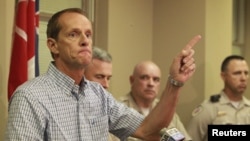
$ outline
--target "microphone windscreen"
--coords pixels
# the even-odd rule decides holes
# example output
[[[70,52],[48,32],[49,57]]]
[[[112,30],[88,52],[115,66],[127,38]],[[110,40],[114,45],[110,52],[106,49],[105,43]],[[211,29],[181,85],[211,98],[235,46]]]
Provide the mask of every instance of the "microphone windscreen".
[[[160,135],[161,133],[161,140],[159,141],[182,141],[186,138],[185,137],[178,129],[174,128],[169,129],[163,128],[165,129],[161,130]]]

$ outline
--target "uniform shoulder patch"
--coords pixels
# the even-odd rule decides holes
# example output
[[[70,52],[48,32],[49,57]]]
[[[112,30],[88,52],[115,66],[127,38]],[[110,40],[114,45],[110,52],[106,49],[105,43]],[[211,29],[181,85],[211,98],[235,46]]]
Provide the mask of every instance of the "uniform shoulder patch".
[[[192,116],[197,116],[201,111],[202,113],[203,109],[202,105],[199,105],[199,106],[195,108],[192,112]]]

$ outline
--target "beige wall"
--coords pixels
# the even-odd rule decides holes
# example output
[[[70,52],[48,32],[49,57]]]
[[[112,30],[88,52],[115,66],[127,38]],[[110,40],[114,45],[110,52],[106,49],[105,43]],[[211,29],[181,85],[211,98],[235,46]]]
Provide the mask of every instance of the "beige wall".
[[[98,16],[96,23],[97,31],[97,37],[99,33],[103,35],[96,40],[96,45],[102,47],[107,48],[112,55],[113,59],[113,74],[110,91],[117,97],[126,93],[129,91],[129,81],[128,77],[132,71],[134,65],[141,60],[152,59],[152,46],[153,16],[153,0],[135,0],[112,0],[108,1],[97,1],[97,10],[103,9]],[[105,22],[103,22],[102,16],[103,15],[108,17],[104,19]],[[108,9],[104,9],[102,5],[107,5]],[[102,22],[98,22],[100,17]],[[105,23],[105,26],[101,26]]]
[[[110,91],[117,97],[121,96],[129,91],[129,83],[128,79],[133,67],[138,61],[148,59],[155,61],[159,65],[163,72],[162,87],[163,88],[167,79],[168,72],[168,68],[173,58],[192,37],[197,34],[201,34],[203,38],[196,46],[196,52],[195,56],[197,65],[197,70],[195,74],[185,85],[182,91],[177,110],[185,125],[190,117],[191,110],[205,98],[212,94],[220,91],[222,84],[219,74],[220,63],[224,57],[232,52],[231,44],[232,30],[231,31],[232,23],[232,0],[178,0],[180,1],[167,0],[97,0],[96,5],[96,11],[97,15],[95,21],[95,45],[105,48],[111,53],[114,59],[114,71]],[[4,132],[7,115],[7,81],[9,66],[9,61],[11,42],[11,33],[13,20],[14,0],[2,0],[0,3],[0,12],[2,19],[0,23],[0,39],[2,47],[0,53],[0,114],[0,140],[2,140]],[[246,45],[249,46],[249,39],[250,35],[249,26],[246,30]],[[250,52],[247,47],[243,53],[249,61]],[[249,8],[250,2],[247,2]],[[249,19],[245,22],[249,23]]]
[[[0,141],[4,140],[3,139],[5,128],[6,123],[7,119],[7,83],[9,67],[10,58],[9,60],[10,54],[11,41],[12,31],[13,20],[14,10],[14,0],[1,0],[0,3],[0,15],[1,19],[0,26],[0,41],[1,45],[0,58]]]
[[[245,4],[246,12],[245,11],[246,15],[244,16],[249,18],[246,18],[245,23],[245,25],[247,25],[245,28],[245,36],[244,41],[245,39],[244,46],[246,48],[243,48],[243,54],[246,59],[249,63],[250,65],[250,1],[248,0],[244,1],[246,2]],[[250,83],[248,83],[248,88],[246,92],[245,91],[245,95],[249,98],[250,98]]]
[[[205,30],[206,22],[205,16],[206,12],[206,6],[205,1],[195,0],[187,1],[183,0],[179,1],[163,0],[159,0],[155,2],[154,27],[154,54],[153,58],[160,66],[162,70],[163,74],[162,88],[164,87],[169,72],[168,67],[172,61],[172,59],[186,44],[192,37],[198,34],[202,34],[202,40],[195,46],[196,52],[195,56],[196,60],[197,68],[195,75],[186,83],[182,90],[180,99],[178,105],[177,112],[185,125],[190,116],[192,110],[204,97],[204,91],[206,83],[204,77],[205,69],[203,64],[205,61],[206,51],[205,53],[206,33],[206,28]]]

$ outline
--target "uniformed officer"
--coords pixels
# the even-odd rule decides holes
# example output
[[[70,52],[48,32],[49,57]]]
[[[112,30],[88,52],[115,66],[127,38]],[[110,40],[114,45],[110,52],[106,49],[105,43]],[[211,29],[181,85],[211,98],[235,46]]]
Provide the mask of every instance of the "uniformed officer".
[[[220,93],[211,96],[210,99],[206,100],[193,110],[191,119],[188,125],[187,130],[189,134],[190,134],[194,141],[208,141],[208,134],[207,136],[208,129],[208,125],[219,124],[250,124],[250,100],[243,96],[243,94],[247,87],[247,83],[249,75],[249,69],[248,65],[246,61],[242,56],[235,55],[231,55],[226,57],[222,63],[221,68],[221,77],[224,82],[224,87]]]
[[[161,73],[160,69],[154,62],[150,61],[143,61],[141,62],[140,62],[135,66],[133,74],[130,77],[131,91],[126,95],[119,98],[119,100],[128,106],[134,109],[145,116],[147,116],[150,111],[155,107],[159,100],[156,98],[159,90],[160,84]],[[179,130],[185,137],[185,141],[191,141],[191,139],[186,130],[178,115],[175,113],[171,122],[168,127],[169,128],[175,128]],[[126,140],[129,141],[142,141],[139,139],[130,137]]]

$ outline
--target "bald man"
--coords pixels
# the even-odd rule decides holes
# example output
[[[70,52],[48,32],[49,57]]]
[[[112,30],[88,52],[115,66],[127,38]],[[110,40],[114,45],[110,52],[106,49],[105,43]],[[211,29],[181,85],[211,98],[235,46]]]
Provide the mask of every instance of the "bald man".
[[[145,116],[147,116],[151,110],[155,107],[159,100],[158,101],[157,97],[160,87],[161,71],[160,69],[154,62],[150,61],[142,61],[137,64],[134,68],[133,74],[129,77],[131,88],[130,92],[126,95],[120,98],[119,100],[120,100],[129,107],[133,108]],[[178,129],[185,137],[185,141],[190,141],[192,140],[190,136],[188,134],[183,124],[180,120],[179,116],[175,113],[173,118],[168,128],[172,128],[174,127]],[[126,140],[129,141],[140,141],[142,140],[130,137]]]

